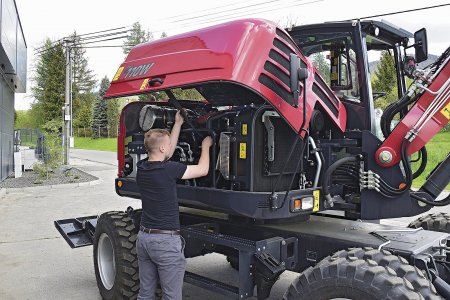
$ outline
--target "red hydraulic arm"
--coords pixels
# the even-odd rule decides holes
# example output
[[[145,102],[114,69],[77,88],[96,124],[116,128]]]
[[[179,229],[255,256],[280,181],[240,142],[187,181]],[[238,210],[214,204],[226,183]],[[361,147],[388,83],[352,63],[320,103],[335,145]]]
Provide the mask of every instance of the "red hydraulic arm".
[[[390,135],[384,141],[377,151],[375,159],[380,166],[387,167],[393,166],[401,160],[401,146],[404,139],[407,139],[410,143],[408,149],[408,156],[419,150],[450,121],[450,59],[448,56],[445,62],[436,70],[419,71],[415,74],[416,80],[408,90],[409,97],[418,92],[418,98],[413,106],[397,125]]]

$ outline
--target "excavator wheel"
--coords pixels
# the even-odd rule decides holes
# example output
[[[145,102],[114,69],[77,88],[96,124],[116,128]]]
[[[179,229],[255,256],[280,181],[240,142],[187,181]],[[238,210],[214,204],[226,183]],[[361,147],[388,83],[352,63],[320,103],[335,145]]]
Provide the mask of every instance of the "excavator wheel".
[[[298,278],[293,282],[283,297],[284,300],[304,300],[309,299],[322,300],[326,300],[338,298],[351,299],[364,299],[368,300],[383,299],[395,299],[402,300],[423,299],[422,295],[415,291],[413,285],[405,278],[399,277],[391,268],[379,265],[376,261],[369,259],[362,259],[350,254],[349,251],[344,252],[340,251],[333,255],[325,258],[313,267],[310,267],[300,274]]]
[[[138,262],[136,248],[137,230],[131,218],[129,218],[126,212],[111,211],[103,214],[98,218],[94,239],[94,246],[93,251],[95,272],[97,283],[102,299],[108,300],[125,299],[136,299],[139,291],[139,281]]]
[[[408,225],[409,228],[422,228],[426,230],[435,231],[439,232],[450,233],[450,215],[446,213],[433,213],[420,217]]]
[[[416,267],[409,264],[407,260],[400,256],[393,255],[391,252],[384,250],[378,250],[370,247],[364,248],[354,248],[347,250],[339,251],[334,254],[333,257],[356,258],[366,260],[370,260],[376,262],[379,266],[386,267],[393,270],[397,275],[398,277],[403,278],[410,282],[414,288],[414,290],[422,296],[426,300],[439,300],[444,299],[438,295],[436,290],[432,283],[427,279],[421,270]]]

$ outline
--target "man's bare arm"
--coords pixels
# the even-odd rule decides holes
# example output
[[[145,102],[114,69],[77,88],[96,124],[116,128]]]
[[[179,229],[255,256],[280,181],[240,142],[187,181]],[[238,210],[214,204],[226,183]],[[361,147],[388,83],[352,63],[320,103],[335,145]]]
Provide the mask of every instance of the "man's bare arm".
[[[170,135],[171,147],[169,153],[169,157],[173,157],[172,156],[176,148],[180,132],[182,124],[183,124],[184,120],[180,112],[181,111],[178,111],[175,116],[175,122]]]
[[[210,159],[209,150],[212,145],[212,138],[210,137],[206,137],[202,142],[202,150],[198,165],[189,165],[186,170],[182,177],[182,179],[191,179],[205,176],[208,174],[209,170],[209,163]]]

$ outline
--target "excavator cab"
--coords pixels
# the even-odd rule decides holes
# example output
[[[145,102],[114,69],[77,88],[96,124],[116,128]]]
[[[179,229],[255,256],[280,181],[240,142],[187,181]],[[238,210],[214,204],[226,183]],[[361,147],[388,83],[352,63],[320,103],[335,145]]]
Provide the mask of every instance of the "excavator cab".
[[[396,71],[396,88],[398,92],[396,96],[400,98],[405,94],[407,87],[405,76],[406,58],[412,58],[406,55],[406,49],[414,47],[416,54],[413,64],[426,60],[428,55],[427,46],[426,30],[422,29],[413,34],[383,21],[356,21],[354,22],[346,22],[326,23],[293,27],[289,33],[302,51],[313,63],[326,82],[345,105],[349,115],[349,128],[354,128],[375,131],[374,101],[386,96],[389,91],[379,91],[372,88],[372,81],[376,68],[374,61],[380,60],[382,53],[387,51],[392,58]],[[412,45],[410,39],[415,38]]]

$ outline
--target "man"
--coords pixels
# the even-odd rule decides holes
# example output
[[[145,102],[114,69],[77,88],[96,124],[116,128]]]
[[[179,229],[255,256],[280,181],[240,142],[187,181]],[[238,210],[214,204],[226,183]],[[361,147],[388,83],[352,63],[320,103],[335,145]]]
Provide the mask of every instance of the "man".
[[[137,250],[139,266],[140,290],[138,300],[155,299],[155,293],[158,277],[160,282],[163,294],[163,300],[182,300],[182,289],[186,263],[184,255],[184,241],[181,240],[180,231],[179,212],[176,185],[176,179],[189,179],[206,176],[209,169],[209,150],[212,145],[212,137],[206,137],[202,142],[202,149],[198,165],[187,165],[167,160],[173,155],[184,119],[177,111],[174,125],[170,134],[167,130],[157,129],[151,129],[145,135],[144,144],[148,153],[148,158],[137,163],[137,183],[140,190],[143,210],[141,220],[141,225],[137,240]]]

